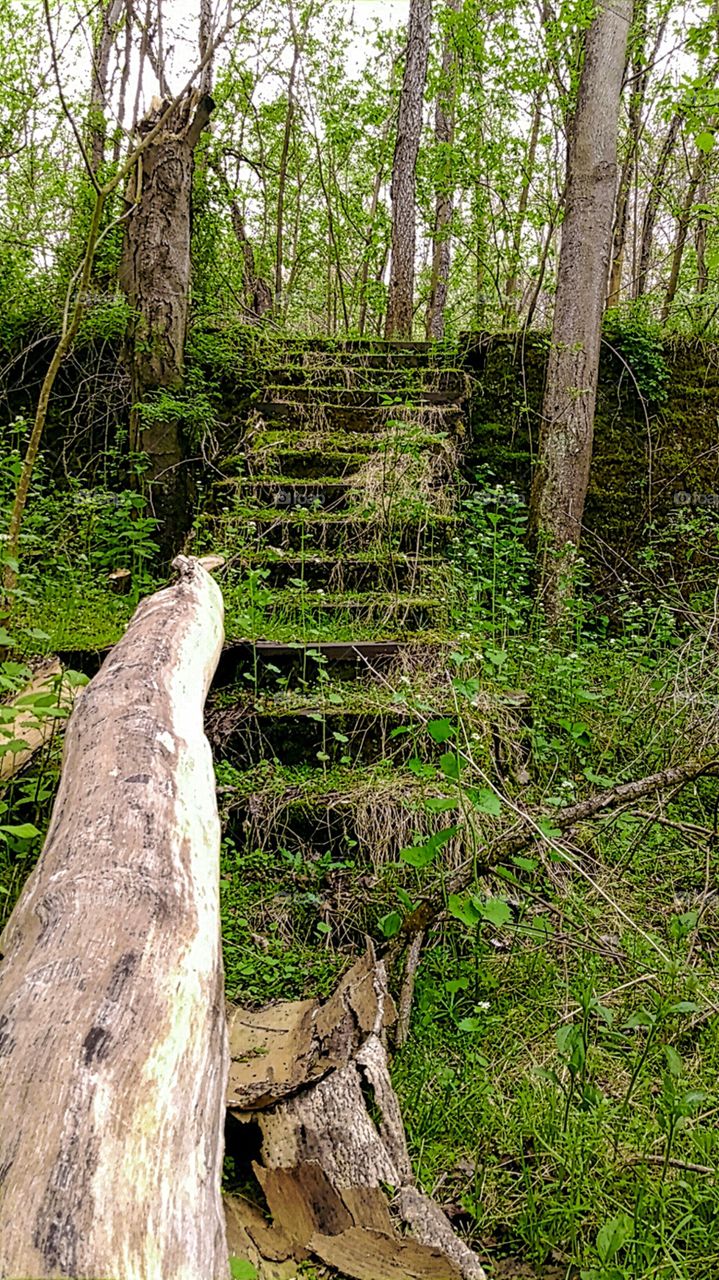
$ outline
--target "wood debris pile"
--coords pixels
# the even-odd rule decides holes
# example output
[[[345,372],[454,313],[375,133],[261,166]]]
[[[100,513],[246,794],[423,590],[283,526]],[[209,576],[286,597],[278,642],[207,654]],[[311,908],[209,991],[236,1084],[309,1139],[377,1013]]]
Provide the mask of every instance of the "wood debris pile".
[[[255,1012],[233,1006],[229,1016],[231,1059],[227,1106],[241,1125],[239,1133],[261,1133],[261,1148],[251,1167],[258,1185],[257,1202],[238,1196],[225,1198],[230,1253],[253,1263],[261,1280],[292,1280],[301,1261],[310,1259],[355,1280],[486,1280],[478,1258],[454,1233],[442,1210],[415,1187],[398,1100],[391,1083],[385,1046],[386,1030],[396,1018],[384,968],[371,951],[348,972],[326,1004],[310,1000],[278,1004]]]

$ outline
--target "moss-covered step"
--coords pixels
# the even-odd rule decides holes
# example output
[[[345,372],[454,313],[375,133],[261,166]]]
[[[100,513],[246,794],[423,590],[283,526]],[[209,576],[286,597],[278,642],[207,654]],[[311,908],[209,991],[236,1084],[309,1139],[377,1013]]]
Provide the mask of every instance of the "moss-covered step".
[[[421,406],[425,405],[446,406],[461,404],[465,395],[464,385],[452,391],[446,390],[435,390],[412,386],[395,389],[389,393],[381,388],[367,389],[350,389],[340,386],[273,386],[267,385],[259,401],[260,409],[271,413],[276,404],[305,405],[356,408],[377,408],[397,406]]]
[[[349,452],[326,449],[287,449],[278,444],[260,449],[250,448],[244,457],[248,475],[259,475],[276,473],[291,479],[341,478],[354,474],[366,465],[371,455],[371,450]]]
[[[310,431],[320,430],[377,434],[388,430],[388,424],[411,425],[427,433],[462,436],[464,431],[464,415],[459,405],[384,405],[380,407],[359,407],[330,403],[313,402],[309,404],[280,400],[262,405],[262,417],[266,426],[288,422],[295,428]],[[238,428],[230,427],[227,436],[228,442],[238,437]]]
[[[250,697],[235,704],[209,709],[206,721],[207,733],[217,759],[227,759],[238,769],[248,768],[262,760],[275,760],[286,767],[303,765],[321,769],[326,765],[344,762],[355,766],[375,763],[381,760],[403,762],[415,757],[418,751],[436,757],[421,718],[402,707],[369,708],[365,710],[324,706],[319,700],[314,706],[256,709]]]
[[[346,623],[353,625],[363,622],[390,639],[407,633],[440,627],[447,624],[447,605],[434,595],[427,597],[394,593],[366,593],[355,595],[335,594],[293,590],[274,592],[263,608],[268,619],[280,619],[286,624],[296,627],[298,637],[313,629],[319,631]]]
[[[257,690],[266,689],[319,687],[326,680],[370,684],[405,671],[415,671],[430,663],[439,664],[446,647],[438,643],[434,636],[416,637],[413,642],[391,641],[334,641],[304,644],[298,642],[254,641],[240,641],[226,646],[221,656],[213,688],[217,689],[235,686]]]
[[[279,367],[269,371],[266,376],[266,384],[271,387],[301,387],[321,389],[322,394],[326,399],[326,389],[332,387],[358,391],[395,389],[408,390],[428,390],[464,396],[467,389],[467,374],[461,369],[420,367],[411,372],[407,368],[382,365],[368,366],[351,362],[322,364],[315,366],[299,363]]]
[[[359,505],[357,488],[347,481],[339,478],[329,478],[300,480],[295,477],[271,476],[243,478],[232,478],[217,483],[215,489],[221,503],[223,493],[236,493],[244,503],[251,502],[264,509],[271,507],[281,512],[300,508],[310,511],[319,509],[337,511],[346,509],[348,505]]]
[[[442,554],[457,529],[457,517],[434,514],[430,507],[417,503],[414,513],[394,516],[375,512],[363,516],[326,512],[282,512],[238,507],[228,512],[208,517],[204,531],[207,550],[215,550],[229,541],[234,549],[243,548],[260,550],[271,546],[290,552],[317,552],[340,551],[350,554],[374,548],[379,552],[396,551],[432,556]]]
[[[221,765],[220,776],[229,780],[219,786],[227,834],[238,843],[254,848],[279,848],[302,854],[311,860],[329,852],[338,857],[350,850],[354,861],[372,868],[399,861],[401,849],[421,843],[447,826],[447,815],[432,811],[432,802],[443,797],[443,787],[434,779],[423,779],[394,761],[388,766],[366,764],[359,770],[349,765],[328,765],[321,769],[282,767],[265,760],[260,766],[240,773]],[[441,864],[451,866],[466,856],[465,841],[461,836],[444,844]],[[414,889],[416,881],[407,866],[408,877]]]
[[[429,594],[434,586],[438,591],[442,591],[441,567],[437,561],[401,553],[378,552],[363,556],[333,553],[317,554],[307,553],[299,557],[279,555],[268,549],[257,554],[241,554],[233,563],[226,579],[228,587],[239,577],[257,569],[264,570],[263,585],[274,590],[292,587],[296,590],[313,593],[318,591],[351,593],[412,591]]]

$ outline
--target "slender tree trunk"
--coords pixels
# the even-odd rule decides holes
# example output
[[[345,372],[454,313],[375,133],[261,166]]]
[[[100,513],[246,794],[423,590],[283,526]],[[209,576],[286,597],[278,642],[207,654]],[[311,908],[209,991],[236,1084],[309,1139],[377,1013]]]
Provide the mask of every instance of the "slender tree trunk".
[[[431,283],[426,325],[427,339],[440,339],[444,336],[446,307],[451,261],[451,226],[454,202],[454,162],[452,154],[455,132],[457,63],[453,27],[448,26],[444,41],[440,88],[437,95],[435,118],[435,141],[439,153],[438,157],[440,176],[437,187],[432,256]],[[462,0],[447,0],[447,8],[454,13],[460,12]]]
[[[543,97],[539,89],[535,95],[531,129],[524,170],[524,177],[519,199],[509,260],[509,269],[505,287],[504,314],[505,323],[510,323],[516,316],[516,296],[518,281],[519,266],[521,261],[521,239],[524,226],[535,165],[540,128]]]
[[[661,148],[643,214],[639,256],[639,266],[633,292],[634,300],[638,300],[646,294],[648,289],[655,224],[660,200],[663,192],[667,167],[676,144],[683,113],[677,112],[672,119],[668,131]]]
[[[295,88],[301,53],[301,46],[297,31],[292,4],[290,0],[290,17],[293,39],[293,56],[288,85],[288,101],[279,170],[276,221],[275,299],[277,317],[281,320],[284,313],[284,288],[283,277],[284,255],[284,216],[290,147],[296,107],[295,98]]]
[[[632,0],[601,0],[586,36],[586,47],[575,113],[570,122],[567,165],[567,198],[561,245],[553,328],[543,405],[538,464],[533,485],[531,512],[533,530],[543,550],[542,591],[549,621],[559,620],[568,591],[566,577],[579,541],[591,459],[602,318],[607,287],[616,183],[618,115],[629,28],[632,16]]]
[[[131,450],[145,453],[148,460],[147,482],[155,515],[160,521],[158,540],[164,559],[169,559],[186,531],[189,507],[181,427],[175,415],[150,414],[142,407],[151,393],[181,387],[184,373],[184,351],[189,305],[192,184],[195,148],[214,108],[212,99],[194,92],[186,95],[176,108],[169,123],[144,154],[141,165],[134,170],[128,194],[132,207],[127,221],[119,280],[133,312],[125,349],[132,380]],[[152,128],[168,104],[162,103],[140,126],[141,136]]]
[[[223,1280],[230,1275],[220,1192],[228,1060],[219,915],[220,831],[210,750],[203,731],[202,707],[222,645],[222,597],[198,561],[180,560],[181,582],[141,603],[123,638],[78,700],[68,727],[60,786],[43,851],[0,940],[0,1060],[3,1066],[0,1099],[0,1275],[7,1277],[106,1277],[111,1280]]]
[[[432,0],[410,0],[406,63],[400,99],[391,188],[392,212],[392,235],[391,266],[386,323],[386,337],[411,338],[413,323],[416,231],[416,166],[422,128],[423,106],[430,45]]]
[[[697,281],[696,285],[697,299],[700,309],[704,308],[709,281],[709,275],[706,254],[707,247],[708,227],[707,219],[703,210],[698,218],[695,233],[695,242],[697,265]],[[698,203],[703,206],[707,203],[707,186],[703,183],[698,193]]]
[[[117,27],[125,7],[125,0],[110,0],[109,4],[101,10],[97,35],[93,48],[90,105],[90,159],[93,172],[97,177],[104,163],[107,122],[105,113],[107,108],[109,63]]]
[[[680,272],[693,209],[706,164],[706,155],[699,151],[696,156],[689,175],[689,179],[677,225],[676,237],[672,253],[670,273],[660,318],[662,323],[666,323],[672,308],[678,285]]]
[[[242,255],[243,269],[243,287],[248,318],[253,322],[262,318],[274,306],[271,286],[257,272],[254,248],[247,231],[241,207],[232,193],[228,179],[222,166],[218,161],[211,161],[211,165],[219,180],[229,205],[231,226]]]

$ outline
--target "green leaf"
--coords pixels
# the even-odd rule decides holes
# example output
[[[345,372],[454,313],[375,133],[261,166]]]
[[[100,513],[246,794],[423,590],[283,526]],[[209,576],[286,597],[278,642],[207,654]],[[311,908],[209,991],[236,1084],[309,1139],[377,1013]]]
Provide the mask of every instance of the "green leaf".
[[[475,1033],[483,1029],[485,1025],[482,1019],[477,1017],[468,1017],[461,1020],[456,1024],[459,1030],[471,1033]]]
[[[512,860],[516,866],[525,871],[532,872],[536,870],[539,862],[535,859],[529,858],[522,855],[515,855]]]
[[[479,905],[476,899],[473,900],[476,907],[477,906],[483,918],[496,927],[499,928],[506,924],[512,920],[512,911],[505,899],[493,898]]]
[[[430,837],[423,845],[407,848],[400,851],[400,857],[410,865],[416,868],[424,868],[432,862],[439,850],[457,834],[458,826],[452,826]]]
[[[14,643],[14,638],[10,634],[5,627],[0,627],[0,645],[5,646],[12,646]]]
[[[247,1260],[241,1259],[235,1256],[231,1256],[229,1260],[230,1266],[230,1274],[233,1280],[257,1280],[258,1273],[252,1263]]]
[[[502,808],[500,799],[494,791],[488,788],[484,788],[477,792],[474,798],[474,804],[478,811],[493,817],[500,817]]]
[[[448,909],[451,915],[458,919],[467,926],[474,927],[482,918],[480,912],[477,910],[469,896],[450,895],[448,901]]]
[[[461,769],[461,761],[459,755],[455,752],[449,752],[442,755],[439,762],[440,768],[443,774],[450,779],[455,781],[459,780]]]
[[[600,1230],[597,1237],[597,1250],[603,1263],[610,1262],[631,1239],[634,1232],[633,1218],[621,1211],[617,1216],[608,1221]]]
[[[390,912],[383,916],[378,922],[378,926],[386,938],[393,938],[399,931],[402,924],[402,918],[398,912]]]
[[[428,797],[424,803],[425,807],[428,811],[437,813],[454,811],[458,808],[458,802],[456,799],[447,797],[440,798],[436,797]]]
[[[316,931],[321,934],[326,935],[331,934],[331,926],[327,923],[323,921],[317,923],[316,927]]]
[[[681,1057],[675,1049],[669,1045],[665,1045],[664,1050],[668,1069],[671,1076],[675,1079],[679,1079],[683,1074],[683,1063]]]
[[[557,828],[552,822],[550,818],[544,817],[538,820],[537,825],[542,835],[547,839],[553,840],[559,838],[562,834],[561,829]]]
[[[36,826],[30,823],[15,825],[5,825],[0,829],[12,837],[22,839],[29,839],[41,836],[41,833]]]
[[[469,990],[470,982],[466,976],[461,978],[453,979],[445,982],[445,989],[451,994],[455,994],[461,991]]]
[[[705,130],[698,135],[695,140],[697,146],[704,154],[711,152],[714,146],[714,136],[712,132]]]
[[[441,720],[431,721],[427,726],[428,732],[434,741],[439,744],[443,744],[456,733],[455,726],[446,718]]]

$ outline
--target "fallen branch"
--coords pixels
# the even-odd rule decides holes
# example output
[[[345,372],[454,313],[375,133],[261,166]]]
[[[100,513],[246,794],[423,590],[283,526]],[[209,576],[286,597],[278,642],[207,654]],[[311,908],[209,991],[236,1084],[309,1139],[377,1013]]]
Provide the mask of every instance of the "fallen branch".
[[[719,773],[719,758],[713,756],[710,760],[694,761],[684,766],[676,766],[628,783],[624,783],[565,808],[539,814],[515,809],[515,816],[519,822],[507,833],[477,852],[476,856],[464,863],[445,885],[442,898],[424,901],[404,919],[396,940],[391,943],[389,949],[394,952],[397,947],[428,927],[444,913],[447,895],[460,893],[471,884],[477,872],[488,872],[499,862],[521,851],[531,841],[540,837],[539,822],[548,820],[563,836],[580,824],[603,813],[629,807],[638,800],[668,788],[681,787],[703,776]]]
[[[62,665],[55,658],[37,670],[32,679],[13,700],[8,710],[14,710],[14,717],[0,720],[0,782],[4,782],[22,770],[40,748],[52,739],[56,732],[59,719],[69,713],[76,690],[68,683],[62,683]]]
[[[44,849],[0,940],[0,1059],[3,1065],[0,1098],[0,1276],[44,1279],[59,1276],[155,1280],[226,1280],[228,1259],[220,1192],[227,1064],[218,892],[220,832],[211,756],[202,723],[203,705],[222,645],[222,596],[196,560],[176,559],[181,581],[141,602],[125,634],[79,699],[67,729],[62,776]]]

